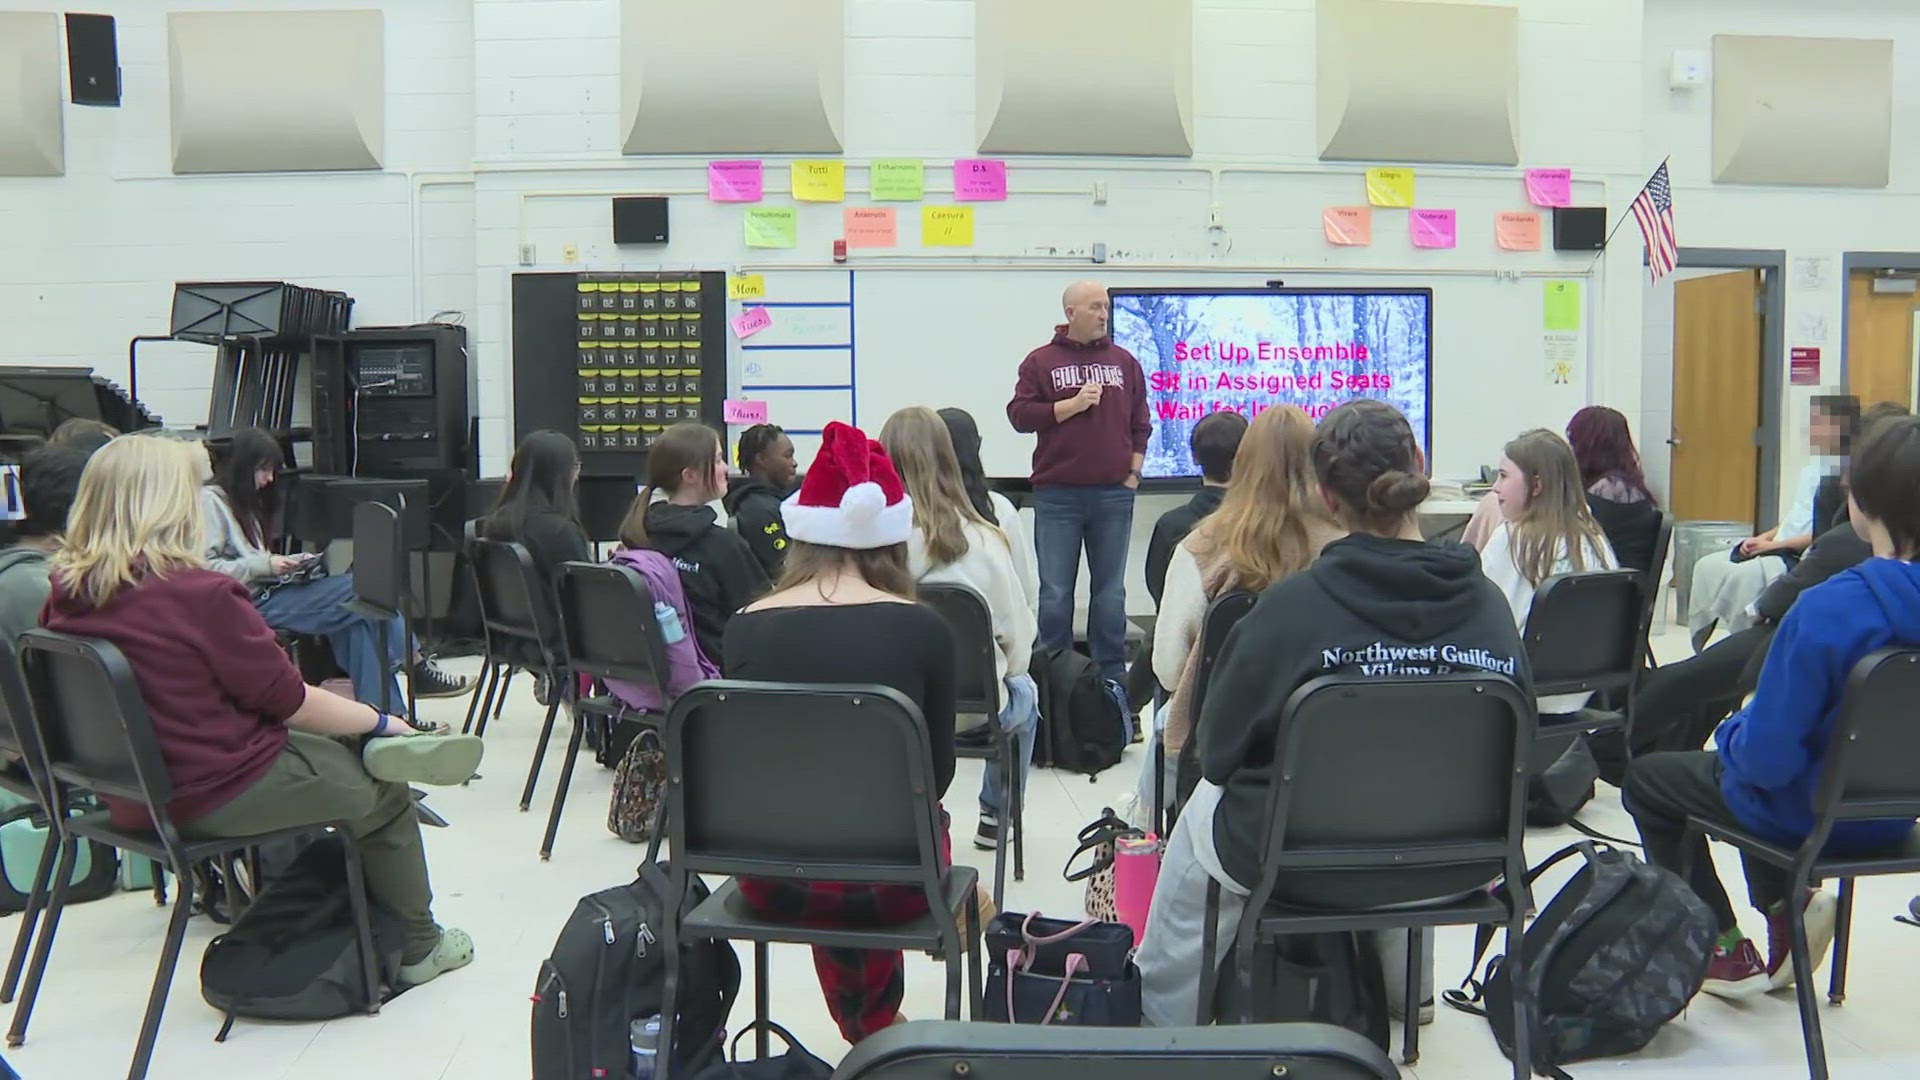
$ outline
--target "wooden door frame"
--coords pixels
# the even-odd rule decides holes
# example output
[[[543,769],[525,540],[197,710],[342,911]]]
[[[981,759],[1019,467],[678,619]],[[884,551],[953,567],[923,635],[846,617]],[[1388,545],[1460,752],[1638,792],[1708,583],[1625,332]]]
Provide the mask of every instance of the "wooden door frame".
[[[1842,252],[1840,283],[1842,302],[1842,315],[1840,329],[1840,360],[1838,384],[1844,394],[1850,383],[1849,354],[1849,325],[1851,314],[1850,283],[1855,272],[1884,270],[1920,272],[1920,252]]]
[[[1757,532],[1774,527],[1783,508],[1778,507],[1785,372],[1784,298],[1786,278],[1786,250],[1679,247],[1678,268],[1727,269],[1765,269],[1762,300],[1759,456],[1757,503],[1754,509]],[[1920,256],[1915,256],[1916,269],[1920,269]]]

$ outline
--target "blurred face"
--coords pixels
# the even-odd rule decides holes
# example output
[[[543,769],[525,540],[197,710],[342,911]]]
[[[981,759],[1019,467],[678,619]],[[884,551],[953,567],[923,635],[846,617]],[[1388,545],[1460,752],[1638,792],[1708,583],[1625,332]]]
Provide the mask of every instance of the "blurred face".
[[[768,482],[779,488],[789,487],[797,473],[797,466],[793,444],[788,436],[780,435],[777,440],[761,453],[756,463]]]
[[[277,469],[273,464],[269,463],[257,467],[254,473],[254,478],[257,490],[262,490],[271,485],[277,476]]]
[[[1092,341],[1107,334],[1109,315],[1109,301],[1105,290],[1095,284],[1084,283],[1074,287],[1067,293],[1065,307],[1068,336],[1078,341]]]
[[[1840,419],[1815,409],[1810,418],[1810,444],[1813,451],[1820,454],[1832,455],[1840,453],[1844,427]]]
[[[704,470],[688,469],[682,473],[682,490],[686,492],[701,492],[704,502],[722,498],[728,491],[729,470],[722,448],[716,447],[713,459]]]
[[[1523,470],[1503,456],[1499,463],[1497,479],[1493,485],[1492,491],[1499,505],[1503,519],[1511,521],[1517,518],[1527,507],[1533,493],[1531,480]]]

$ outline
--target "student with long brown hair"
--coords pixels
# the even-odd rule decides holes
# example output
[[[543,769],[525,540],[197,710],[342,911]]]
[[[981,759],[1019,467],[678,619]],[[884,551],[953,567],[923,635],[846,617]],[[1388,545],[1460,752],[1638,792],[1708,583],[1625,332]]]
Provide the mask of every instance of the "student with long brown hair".
[[[725,668],[730,678],[824,684],[877,684],[892,687],[918,706],[927,726],[936,799],[944,794],[954,775],[955,644],[941,616],[917,603],[907,548],[914,529],[915,507],[882,447],[857,429],[835,422],[825,428],[821,451],[798,492],[782,505],[790,543],[779,588],[732,618],[725,628]],[[817,925],[889,925],[926,915],[925,900],[917,886],[740,878],[741,896],[764,918]],[[815,967],[829,1011],[846,1039],[853,1044],[897,1022],[905,987],[902,953],[816,946]],[[946,830],[939,832],[945,859]]]
[[[1028,671],[1036,630],[1035,615],[1026,602],[1008,535],[981,515],[969,499],[949,429],[940,416],[924,406],[894,412],[881,430],[880,441],[896,467],[913,504],[913,529],[908,548],[910,570],[920,584],[953,584],[971,587],[986,600],[996,643],[996,670],[1003,686],[999,726],[1015,735],[1022,777],[1029,766],[1038,719],[1038,691]],[[1005,777],[998,768],[984,771],[980,793],[980,818],[973,843],[981,850],[995,850],[1000,840],[1000,819],[1006,808]]]
[[[647,484],[635,499],[620,527],[620,541],[626,547],[657,551],[675,561],[694,621],[694,635],[704,656],[720,657],[726,622],[748,602],[768,591],[768,575],[743,538],[720,524],[711,503],[724,497],[728,489],[728,470],[721,439],[713,429],[691,421],[669,427],[650,447],[647,459]]]

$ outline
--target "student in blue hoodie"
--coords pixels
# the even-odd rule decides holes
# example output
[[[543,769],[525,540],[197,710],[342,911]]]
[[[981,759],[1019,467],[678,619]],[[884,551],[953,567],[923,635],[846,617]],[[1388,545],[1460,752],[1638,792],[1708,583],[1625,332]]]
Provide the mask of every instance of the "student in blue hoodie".
[[[1873,557],[1804,592],[1779,624],[1751,703],[1724,722],[1715,734],[1716,751],[1651,754],[1632,763],[1622,799],[1638,825],[1650,861],[1677,871],[1682,862],[1684,823],[1689,814],[1728,822],[1785,845],[1799,845],[1813,827],[1812,799],[1843,685],[1858,660],[1885,647],[1920,645],[1920,468],[1920,418],[1902,416],[1879,420],[1865,432],[1851,462],[1849,516],[1856,530],[1872,547]],[[1702,839],[1692,851],[1691,886],[1715,913],[1721,934],[1702,989],[1723,997],[1743,997],[1791,985],[1789,902],[1803,904],[1810,951],[1818,966],[1834,934],[1836,905],[1831,893],[1811,889],[1793,897],[1788,873],[1750,858],[1744,864],[1750,902],[1767,917],[1769,957],[1763,962],[1754,943],[1743,935]],[[1831,854],[1867,853],[1903,844],[1914,822],[1882,819],[1836,823],[1826,849]]]

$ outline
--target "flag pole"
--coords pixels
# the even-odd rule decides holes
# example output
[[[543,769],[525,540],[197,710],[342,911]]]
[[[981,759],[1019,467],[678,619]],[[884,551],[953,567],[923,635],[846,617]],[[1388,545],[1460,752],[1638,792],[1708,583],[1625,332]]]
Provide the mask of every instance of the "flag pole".
[[[1614,236],[1625,222],[1632,215],[1620,215],[1616,222],[1603,241],[1602,248],[1603,252],[1609,247]],[[1643,182],[1641,189],[1637,189],[1634,198],[1637,199],[1639,195],[1651,181],[1653,173],[1650,173],[1647,181]],[[1658,172],[1660,167],[1664,166],[1670,162],[1670,155],[1655,167],[1654,173]],[[1632,205],[1631,199],[1628,206]]]

